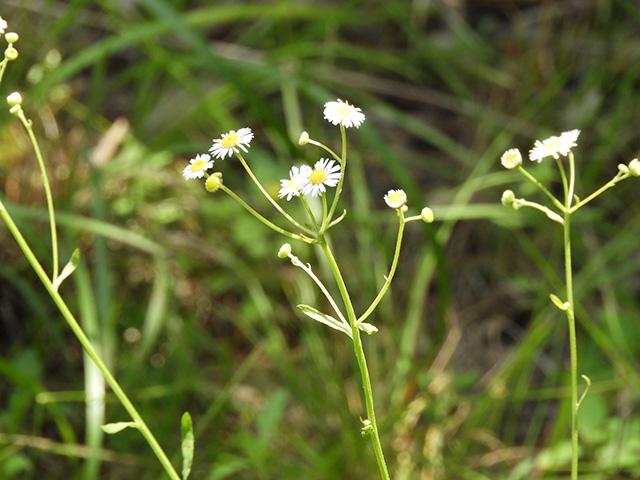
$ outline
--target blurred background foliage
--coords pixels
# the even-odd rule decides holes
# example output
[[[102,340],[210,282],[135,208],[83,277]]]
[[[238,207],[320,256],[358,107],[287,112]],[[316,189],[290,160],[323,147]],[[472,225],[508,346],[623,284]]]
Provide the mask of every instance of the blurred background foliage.
[[[563,297],[561,231],[538,212],[508,210],[498,203],[504,188],[533,200],[537,192],[516,173],[503,170],[497,159],[506,148],[530,149],[535,140],[578,127],[579,194],[582,198],[615,175],[618,163],[628,163],[640,150],[640,8],[635,0],[345,0],[339,1],[3,0],[0,14],[20,36],[18,60],[8,66],[1,96],[21,90],[47,156],[56,200],[63,259],[79,246],[83,264],[61,290],[177,466],[181,413],[190,411],[196,428],[196,456],[192,479],[377,479],[374,457],[360,435],[361,385],[348,343],[337,333],[299,316],[296,303],[322,305],[314,284],[275,255],[283,240],[246,214],[228,196],[207,194],[198,182],[185,182],[180,173],[187,161],[225,131],[249,125],[257,135],[246,158],[273,193],[293,162],[315,162],[323,152],[296,144],[301,130],[338,149],[339,131],[322,119],[322,103],[341,97],[362,108],[368,119],[359,130],[349,130],[350,165],[345,194],[346,221],[333,230],[332,240],[359,309],[365,308],[383,281],[395,240],[395,214],[381,200],[388,188],[405,188],[414,212],[428,204],[438,220],[431,226],[409,224],[393,290],[372,318],[380,333],[365,339],[387,458],[395,479],[551,479],[568,477],[568,351],[565,318],[548,300],[550,290]],[[128,419],[108,392],[100,406],[102,384],[5,228],[0,228],[0,478],[163,479],[163,475],[142,438],[132,429],[101,439],[99,424]],[[594,383],[580,410],[581,479],[619,479],[640,477],[640,304],[640,190],[634,178],[606,193],[576,217],[574,251],[578,306],[580,370]],[[18,122],[7,113],[0,116],[0,179],[3,198],[44,264],[50,264],[44,196],[31,148]],[[217,161],[226,184],[266,215],[273,215],[236,161]],[[553,161],[526,167],[551,183],[555,178]],[[293,252],[305,261],[317,262],[313,248],[295,244]]]

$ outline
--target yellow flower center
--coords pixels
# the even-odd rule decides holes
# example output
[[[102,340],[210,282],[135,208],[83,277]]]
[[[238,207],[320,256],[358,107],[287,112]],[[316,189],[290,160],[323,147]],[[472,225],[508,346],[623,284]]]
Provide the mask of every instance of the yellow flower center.
[[[314,170],[309,176],[309,180],[312,184],[316,185],[321,183],[324,182],[327,177],[327,172],[323,170]]]
[[[238,135],[236,133],[232,133],[230,134],[229,134],[223,139],[221,143],[223,147],[228,148],[233,147],[238,144],[239,139]]]
[[[544,143],[547,148],[552,151],[556,152],[561,145],[561,143],[560,139],[556,139],[554,140],[549,140],[545,142]]]
[[[404,198],[404,194],[400,192],[395,192],[388,196],[390,203],[395,204],[399,202],[402,202]]]
[[[200,171],[204,169],[206,165],[205,161],[201,159],[197,160],[191,164],[191,171],[194,172]]]
[[[354,106],[350,105],[347,103],[339,103],[338,107],[336,108],[336,112],[342,117],[346,117],[350,116],[354,109]]]

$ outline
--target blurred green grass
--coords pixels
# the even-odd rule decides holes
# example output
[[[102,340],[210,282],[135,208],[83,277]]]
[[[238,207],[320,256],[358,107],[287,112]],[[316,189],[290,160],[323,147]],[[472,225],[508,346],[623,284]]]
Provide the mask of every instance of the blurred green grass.
[[[381,331],[366,341],[387,457],[396,479],[565,478],[568,466],[568,353],[565,321],[548,300],[548,292],[562,293],[560,234],[537,212],[511,212],[498,203],[505,187],[532,198],[533,189],[499,166],[498,157],[506,148],[528,149],[535,140],[571,128],[583,129],[577,151],[582,197],[615,175],[617,165],[638,155],[640,16],[634,1],[529,2],[295,2],[75,1],[65,2],[6,1],[0,13],[20,35],[20,57],[7,71],[1,91],[22,90],[52,166],[64,257],[80,246],[85,266],[63,290],[177,465],[180,415],[189,409],[197,432],[193,478],[376,478],[374,459],[359,434],[360,386],[349,347],[336,334],[300,318],[293,305],[317,301],[313,285],[274,256],[283,240],[250,218],[225,196],[212,196],[179,175],[186,161],[226,130],[249,126],[257,133],[248,158],[261,178],[276,184],[293,162],[316,160],[319,152],[296,145],[301,129],[335,147],[340,137],[321,117],[322,104],[339,96],[364,110],[368,121],[349,135],[348,217],[332,237],[358,306],[364,308],[383,280],[394,242],[394,215],[386,210],[381,196],[390,188],[405,188],[413,208],[431,205],[440,221],[431,226],[410,225],[393,291],[373,319]],[[0,478],[161,478],[145,443],[133,431],[99,439],[98,418],[85,415],[84,392],[95,378],[5,229],[1,233]],[[591,376],[593,387],[581,409],[582,478],[633,478],[639,475],[638,364],[640,189],[631,179],[606,194],[576,218],[574,251],[581,371]],[[1,115],[0,168],[3,195],[41,259],[48,258],[43,197],[30,151],[13,119]],[[233,160],[217,161],[228,185],[267,213],[259,197]],[[124,420],[124,413],[105,393],[106,422]],[[101,157],[95,147],[102,140],[118,147],[114,154]],[[314,259],[312,248],[294,246],[299,258]],[[549,165],[534,166],[539,177],[554,178]],[[120,143],[115,125],[125,118],[127,132]]]

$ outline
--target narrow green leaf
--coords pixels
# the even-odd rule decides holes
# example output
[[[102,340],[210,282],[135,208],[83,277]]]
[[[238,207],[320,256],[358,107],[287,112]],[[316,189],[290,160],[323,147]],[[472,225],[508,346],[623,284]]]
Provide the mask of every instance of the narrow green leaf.
[[[182,417],[181,422],[182,440],[182,444],[181,446],[183,459],[182,478],[183,480],[187,480],[191,471],[194,454],[195,442],[192,421],[190,414],[186,411]]]
[[[314,308],[306,305],[301,304],[297,306],[304,314],[317,321],[337,330],[341,331],[346,334],[351,338],[353,338],[350,328],[346,325],[338,320],[337,320],[329,315],[325,314]]]
[[[70,259],[58,277],[54,281],[53,285],[55,290],[57,291],[59,287],[64,280],[71,275],[76,268],[79,262],[80,257],[80,253],[78,248],[76,248],[73,253]]]
[[[369,335],[370,335],[374,334],[378,332],[378,328],[371,324],[365,322],[358,324],[358,328],[363,331]]]
[[[116,423],[111,423],[103,425],[100,427],[105,433],[110,434],[114,434],[119,432],[127,428],[133,428],[137,429],[138,427],[135,422],[114,422]]]
[[[566,311],[568,309],[568,305],[565,304],[560,298],[553,294],[550,294],[550,298],[554,305],[562,311]]]

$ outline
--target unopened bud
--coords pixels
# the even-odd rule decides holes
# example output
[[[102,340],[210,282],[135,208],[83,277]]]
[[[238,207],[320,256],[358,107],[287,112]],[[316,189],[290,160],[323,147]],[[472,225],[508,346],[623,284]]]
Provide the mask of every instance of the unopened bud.
[[[509,206],[513,205],[515,199],[515,195],[513,191],[509,190],[505,190],[502,195],[501,201],[504,206]]]
[[[433,222],[435,217],[433,212],[430,208],[426,207],[424,207],[421,212],[421,218],[424,222],[428,223],[432,223]]]
[[[7,102],[11,108],[17,105],[21,105],[22,101],[22,98],[19,92],[12,92],[7,98]]]
[[[628,166],[623,164],[619,164],[618,167],[619,172],[624,173],[622,174],[626,174],[630,171],[629,170]]]
[[[291,252],[291,248],[290,244],[286,243],[285,242],[280,248],[278,252],[278,257],[280,258],[284,258],[288,257]]]
[[[15,48],[11,47],[9,47],[5,50],[4,55],[5,53],[5,58],[9,60],[10,61],[12,61],[18,58],[18,52]]]
[[[5,38],[8,43],[11,44],[15,43],[18,41],[19,37],[17,33],[13,32],[9,32],[5,34]]]
[[[215,172],[207,178],[205,183],[205,187],[207,191],[212,193],[217,191],[223,184],[222,173],[218,172]]]
[[[640,176],[640,162],[637,157],[630,162],[628,166],[629,170],[632,175],[637,177]]]
[[[305,131],[303,131],[300,136],[298,141],[299,145],[304,145],[308,143],[309,139],[309,134]]]

